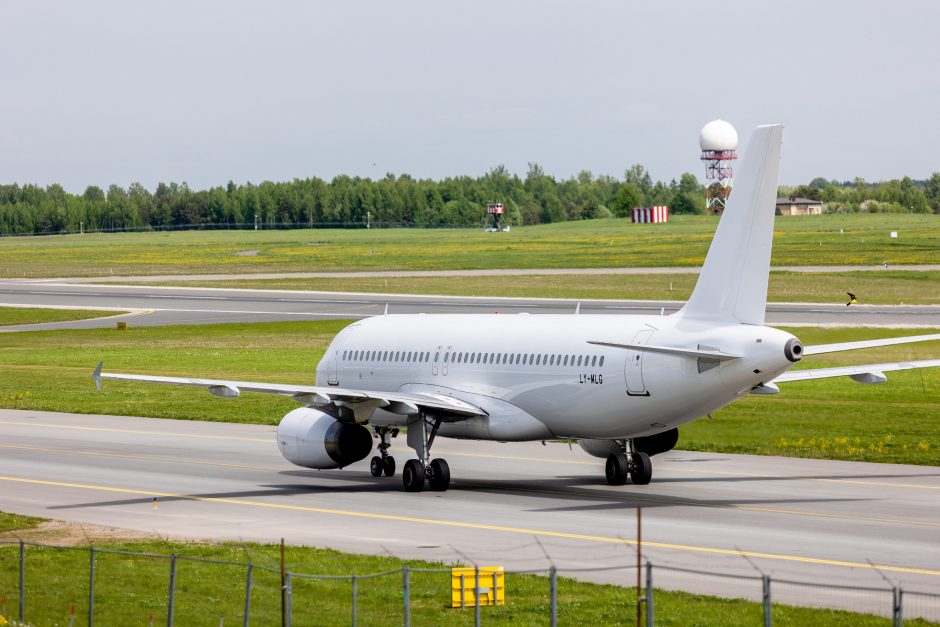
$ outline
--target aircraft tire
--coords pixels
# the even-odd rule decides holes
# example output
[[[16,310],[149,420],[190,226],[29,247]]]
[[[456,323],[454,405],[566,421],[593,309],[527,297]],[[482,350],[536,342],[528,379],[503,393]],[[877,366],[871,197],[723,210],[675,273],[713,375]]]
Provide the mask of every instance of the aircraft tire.
[[[410,459],[405,464],[402,473],[402,478],[405,491],[410,492],[419,492],[424,488],[425,480],[425,469],[422,463],[416,459]]]
[[[394,457],[389,456],[384,458],[383,463],[382,471],[386,477],[392,477],[395,473],[396,467],[396,463]]]
[[[429,484],[432,491],[445,491],[449,488],[450,476],[449,466],[445,459],[436,458],[430,462]]]
[[[608,484],[613,486],[625,484],[628,476],[628,462],[625,453],[617,453],[609,456],[607,459],[605,471]]]
[[[370,461],[370,471],[373,477],[378,477],[382,475],[383,469],[384,464],[382,458],[378,456],[374,456]]]
[[[652,463],[648,454],[641,452],[635,452],[633,455],[633,466],[630,473],[633,484],[638,485],[646,485],[650,483],[652,476]]]

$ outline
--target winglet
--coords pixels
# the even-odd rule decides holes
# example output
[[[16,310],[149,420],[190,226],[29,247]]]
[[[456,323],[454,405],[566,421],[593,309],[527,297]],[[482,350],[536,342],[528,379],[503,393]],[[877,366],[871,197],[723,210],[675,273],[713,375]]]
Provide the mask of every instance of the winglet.
[[[101,373],[103,365],[103,361],[99,361],[92,375],[92,378],[95,384],[98,391],[102,390],[101,389]]]

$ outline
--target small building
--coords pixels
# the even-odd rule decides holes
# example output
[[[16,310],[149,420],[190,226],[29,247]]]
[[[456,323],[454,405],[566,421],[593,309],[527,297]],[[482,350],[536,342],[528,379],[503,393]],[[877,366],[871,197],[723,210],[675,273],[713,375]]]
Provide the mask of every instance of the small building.
[[[654,207],[634,208],[633,207],[631,217],[633,223],[653,223],[668,222],[669,210],[669,206],[652,206]]]
[[[791,196],[776,199],[776,214],[785,216],[808,215],[817,215],[822,214],[823,203],[821,201]]]

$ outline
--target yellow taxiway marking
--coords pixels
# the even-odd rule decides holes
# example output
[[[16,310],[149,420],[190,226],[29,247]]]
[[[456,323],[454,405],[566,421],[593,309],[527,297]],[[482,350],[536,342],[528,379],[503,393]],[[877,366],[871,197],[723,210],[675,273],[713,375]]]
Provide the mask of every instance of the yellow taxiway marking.
[[[151,498],[157,497],[295,511],[325,514],[375,520],[382,520],[530,535],[629,545],[637,545],[636,541],[622,538],[486,524],[334,509],[290,504],[274,503],[232,498],[198,496],[136,489],[31,479],[20,477],[0,476],[0,481],[135,495]],[[927,569],[845,561],[790,555],[657,542],[643,542],[644,547],[691,552],[738,556],[821,565],[858,568],[934,576],[940,576],[940,571]]]
[[[756,473],[745,473],[728,471],[708,470],[700,470],[682,467],[682,470],[690,473],[712,475],[719,475],[762,478],[773,480],[792,480],[796,479],[810,481],[833,483],[840,483],[887,487],[895,487],[934,490],[940,490],[940,486],[873,481],[816,477],[794,477],[780,476]],[[940,478],[940,473],[935,477]],[[927,469],[932,467],[924,467]],[[668,460],[664,463],[669,463]]]
[[[273,438],[266,439],[231,436],[218,436],[186,433],[153,431],[81,426],[33,422],[15,421],[0,421],[0,424],[22,426],[74,430],[149,435],[220,440],[262,442],[268,444],[275,443]]]
[[[622,502],[635,501],[670,505],[678,507],[702,507],[716,509],[728,509],[809,517],[828,518],[882,523],[940,527],[940,522],[898,519],[796,510],[728,504],[712,504],[684,501],[679,498],[644,496],[633,494],[625,494],[621,497],[614,499]],[[0,444],[0,449],[26,450],[53,453],[61,453],[142,461],[150,461],[189,464],[241,469],[279,471],[288,470],[293,466],[268,466],[219,462],[153,455],[137,455],[99,451],[90,451],[77,449],[29,446],[25,445]],[[534,488],[507,486],[501,486],[499,491],[508,491],[547,495],[551,494],[592,499],[610,499],[607,495],[546,488]],[[473,486],[468,482],[467,487]]]

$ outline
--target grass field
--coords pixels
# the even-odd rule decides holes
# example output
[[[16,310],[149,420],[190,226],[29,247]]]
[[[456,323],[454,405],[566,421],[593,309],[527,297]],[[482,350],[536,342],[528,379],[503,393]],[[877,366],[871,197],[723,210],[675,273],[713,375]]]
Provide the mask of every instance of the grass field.
[[[97,624],[147,624],[152,612],[158,625],[165,621],[168,593],[168,558],[138,557],[101,553],[96,556],[95,585],[95,617]],[[68,624],[69,607],[75,606],[78,625],[87,624],[89,552],[50,547],[28,547],[26,551],[26,619],[30,625]],[[245,568],[178,560],[174,619],[181,625],[241,624],[245,584]],[[636,591],[632,588],[586,583],[560,577],[558,581],[558,624],[604,625],[629,623],[635,615]],[[714,626],[760,624],[763,609],[757,603],[658,590],[654,593],[657,625],[705,625]],[[349,554],[327,549],[289,546],[285,553],[289,571],[339,575],[372,573],[402,568],[449,568],[455,564],[403,561],[392,557]],[[292,578],[292,615],[295,625],[345,624],[351,614],[351,583],[347,580],[310,580]],[[95,548],[167,555],[171,554],[243,563],[248,561],[277,570],[280,547],[273,545],[230,543],[213,544],[172,542],[163,540],[124,542],[117,540]],[[541,625],[548,624],[549,582],[545,576],[506,574],[506,605],[480,608],[483,624]],[[414,625],[473,624],[473,609],[450,609],[450,573],[412,573],[410,579],[410,607]],[[402,620],[402,574],[395,572],[385,577],[357,581],[357,617],[360,624],[399,624]],[[773,611],[773,624],[861,627],[889,625],[889,620],[874,616],[776,605]],[[280,617],[279,573],[254,569],[251,614],[253,624],[278,624]],[[0,546],[0,592],[6,600],[8,615],[14,616],[18,603],[18,546]],[[37,521],[0,513],[0,520],[32,528]],[[905,624],[928,625],[926,621],[914,620]]]
[[[676,216],[668,225],[634,225],[623,219],[594,220],[515,228],[509,233],[483,233],[478,229],[405,229],[250,231],[202,231],[0,238],[0,278],[304,271],[435,269],[700,266],[718,221],[709,216]],[[895,264],[940,263],[940,216],[921,214],[841,214],[777,219],[773,259],[774,265]],[[889,231],[899,231],[898,239],[889,239]]]
[[[551,298],[687,300],[697,280],[697,274],[576,275],[548,275],[436,277],[304,278],[252,280],[181,281],[163,284],[198,287],[424,294],[471,296],[533,297]],[[890,271],[809,273],[774,271],[770,276],[768,299],[772,302],[807,302],[844,304],[847,300],[846,291],[855,293],[863,304],[940,304],[940,272]]]
[[[236,400],[221,400],[197,389],[107,381],[103,393],[96,392],[89,375],[99,359],[114,371],[312,384],[316,365],[335,333],[347,323],[340,321],[317,321],[141,328],[30,332],[0,335],[0,407],[11,408],[272,424],[297,405],[291,399],[249,393]],[[940,368],[890,373],[887,385],[862,385],[845,378],[784,384],[780,394],[772,397],[749,396],[714,414],[713,420],[700,420],[681,428],[679,447],[686,449],[869,461],[940,465],[937,419],[940,414]],[[811,367],[940,357],[940,341],[807,358],[799,367]],[[850,340],[912,334],[904,329],[833,329],[791,328],[807,345]],[[939,332],[925,329],[916,333]]]
[[[116,315],[127,312],[118,312],[63,309],[25,308],[0,306],[0,326],[6,326],[52,322],[80,320]]]

